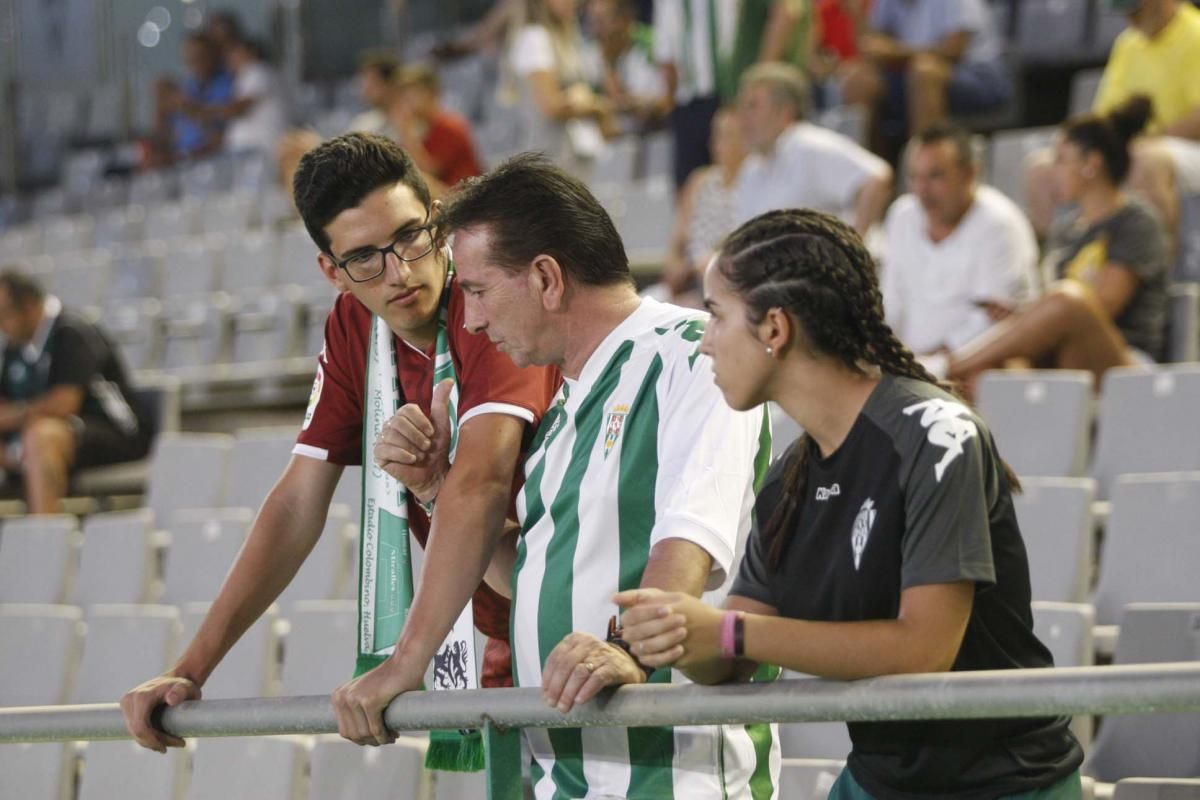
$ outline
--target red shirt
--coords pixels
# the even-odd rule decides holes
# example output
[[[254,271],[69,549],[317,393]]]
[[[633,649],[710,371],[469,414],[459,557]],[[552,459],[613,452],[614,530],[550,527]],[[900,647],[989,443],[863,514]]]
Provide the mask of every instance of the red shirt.
[[[820,47],[836,54],[840,60],[851,60],[858,55],[856,26],[854,18],[843,6],[841,0],[820,0],[817,9],[821,26],[821,36]],[[869,10],[869,3],[864,5],[864,14]]]
[[[349,293],[340,294],[326,322],[325,345],[320,354],[314,387],[295,453],[347,466],[362,464],[363,396],[371,320],[371,312]],[[464,300],[456,280],[447,288],[451,293],[448,323],[449,345],[459,385],[458,417],[462,425],[475,413],[506,413],[527,421],[532,432],[552,401],[562,379],[557,369],[543,367],[517,368],[508,356],[498,351],[486,336],[469,334],[464,325]],[[398,337],[394,338],[402,404],[415,401],[428,417],[432,398],[434,366],[432,346],[422,353]],[[474,595],[475,627],[493,639],[508,639],[509,601],[481,583]],[[508,649],[490,645],[484,659],[484,672],[493,676],[485,685],[505,685],[496,673],[508,674]],[[429,519],[414,497],[408,503],[409,528],[423,547],[429,534]],[[520,487],[520,469],[514,477],[513,501]],[[510,517],[515,518],[515,509],[510,506]]]
[[[462,180],[483,173],[474,148],[469,123],[463,117],[445,110],[431,120],[423,142],[424,147],[436,164],[435,176],[441,181],[449,186],[453,186]]]

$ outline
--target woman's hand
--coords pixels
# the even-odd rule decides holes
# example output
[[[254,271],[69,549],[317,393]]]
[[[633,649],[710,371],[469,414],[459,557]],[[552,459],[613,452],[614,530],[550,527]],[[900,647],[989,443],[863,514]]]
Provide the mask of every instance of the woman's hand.
[[[623,636],[640,662],[655,668],[668,666],[683,667],[720,658],[720,629],[721,611],[687,594],[650,589],[637,589],[618,593],[613,598],[613,602],[625,609],[621,619]]]

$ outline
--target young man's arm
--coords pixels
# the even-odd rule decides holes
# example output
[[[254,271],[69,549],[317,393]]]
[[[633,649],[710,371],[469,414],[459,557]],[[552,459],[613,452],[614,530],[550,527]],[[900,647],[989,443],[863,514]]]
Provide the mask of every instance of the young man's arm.
[[[337,689],[332,697],[341,735],[360,744],[386,744],[396,737],[383,725],[383,711],[397,695],[418,688],[427,666],[485,575],[497,541],[504,532],[512,485],[526,422],[502,412],[471,417],[460,429],[455,462],[446,473],[437,493],[421,578],[393,655],[382,665]],[[444,460],[444,452],[435,457]]]
[[[184,741],[154,728],[149,721],[153,711],[164,703],[171,706],[200,696],[200,688],[228,651],[289,583],[321,535],[332,495],[343,470],[342,466],[303,456],[294,456],[263,504],[229,574],[192,642],[173,668],[127,692],[120,702],[128,731],[139,744],[159,752],[184,745]]]

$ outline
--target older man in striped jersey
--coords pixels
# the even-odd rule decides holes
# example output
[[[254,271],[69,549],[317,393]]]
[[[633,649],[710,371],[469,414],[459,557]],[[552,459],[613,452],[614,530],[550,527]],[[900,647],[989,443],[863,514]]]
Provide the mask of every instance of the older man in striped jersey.
[[[491,575],[511,576],[512,628],[515,679],[519,686],[541,686],[547,701],[564,712],[591,699],[603,687],[628,683],[685,681],[678,672],[646,670],[612,630],[618,610],[610,599],[616,590],[653,586],[696,594],[719,587],[732,566],[740,536],[748,527],[755,483],[769,456],[769,434],[762,411],[734,412],[724,403],[712,380],[709,360],[698,352],[705,314],[637,297],[622,244],[608,215],[583,185],[538,156],[522,155],[466,185],[446,209],[442,220],[455,232],[455,249],[469,330],[485,334],[518,365],[559,365],[566,381],[531,442],[517,509],[522,532],[510,565],[494,565]],[[537,798],[768,798],[776,795],[779,755],[770,725],[526,731],[534,793]]]

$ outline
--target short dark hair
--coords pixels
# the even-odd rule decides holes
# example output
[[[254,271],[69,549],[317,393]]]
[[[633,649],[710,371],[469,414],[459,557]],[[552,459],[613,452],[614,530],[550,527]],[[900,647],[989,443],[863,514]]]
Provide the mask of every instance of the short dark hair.
[[[0,287],[6,289],[14,305],[20,307],[26,307],[33,303],[41,303],[45,298],[45,291],[37,279],[15,267],[5,267],[0,272]]]
[[[570,278],[582,285],[603,286],[632,282],[627,256],[621,239],[608,213],[582,182],[555,165],[542,154],[526,153],[513,157],[485,175],[469,179],[456,190],[439,217],[447,232],[485,224],[490,234],[491,255],[498,265],[514,271],[524,269],[540,254],[548,255],[556,259]]]
[[[358,70],[370,70],[376,72],[383,81],[392,81],[400,68],[400,63],[396,56],[387,51],[373,50],[362,54],[358,60]]]
[[[963,167],[971,167],[975,165],[977,160],[972,138],[972,134],[962,127],[948,123],[940,122],[931,125],[913,136],[913,142],[920,146],[934,145],[943,142],[950,142],[954,147],[958,161]]]
[[[1136,94],[1104,115],[1090,113],[1073,117],[1065,122],[1062,127],[1063,136],[1085,152],[1098,152],[1101,156],[1110,180],[1117,185],[1123,183],[1131,168],[1130,141],[1145,128],[1153,114],[1152,101],[1147,95]]]
[[[342,212],[359,205],[368,194],[380,188],[402,183],[410,187],[428,212],[432,203],[429,187],[410,157],[402,147],[390,139],[375,134],[351,133],[324,142],[301,158],[293,179],[293,192],[295,205],[310,235],[321,250],[329,254],[330,240],[324,228]]]

